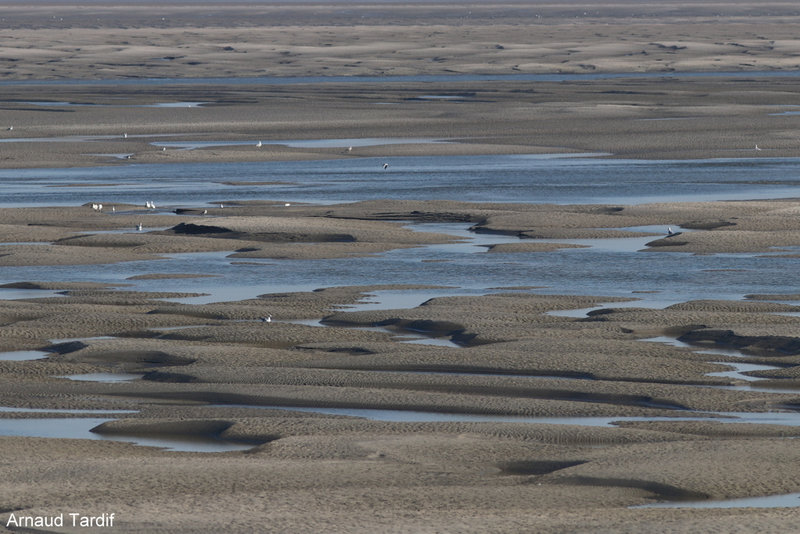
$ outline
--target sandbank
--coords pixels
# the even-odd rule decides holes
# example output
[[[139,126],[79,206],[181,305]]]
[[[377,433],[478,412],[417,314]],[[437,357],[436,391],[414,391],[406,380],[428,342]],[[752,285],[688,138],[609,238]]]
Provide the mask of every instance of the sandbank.
[[[4,420],[74,418],[93,421],[84,439],[1,436],[0,531],[12,514],[115,513],[115,532],[645,532],[789,532],[796,529],[797,508],[648,509],[635,506],[661,501],[712,500],[799,492],[797,425],[735,422],[737,414],[792,414],[800,403],[797,295],[751,295],[743,301],[695,300],[657,309],[636,307],[629,299],[600,295],[546,295],[522,286],[483,296],[435,297],[414,308],[357,311],[347,308],[380,291],[440,287],[364,285],[258,295],[242,300],[196,304],[174,301],[197,293],[129,290],[137,275],[119,282],[35,279],[4,279],[2,289],[26,291],[26,298],[0,301],[0,351],[42,351],[41,359],[0,359],[0,399]],[[798,157],[796,3],[730,1],[708,5],[667,2],[467,3],[280,3],[201,4],[13,2],[3,6],[4,36],[0,54],[0,167],[4,169],[272,161],[434,155],[591,153],[610,158],[652,159]],[[387,200],[325,206],[284,205],[272,200],[164,211],[95,200],[107,206],[0,207],[0,266],[16,268],[151,261],[176,253],[218,253],[236,262],[345,258],[405,248],[458,243],[459,237],[411,230],[406,222],[463,222],[484,235],[520,235],[520,243],[489,245],[492,256],[553,253],[577,240],[638,235],[627,228],[680,226],[680,236],[653,232],[645,254],[795,254],[800,242],[800,200],[571,206]],[[234,442],[245,450],[211,453],[170,451],[122,441],[141,436]],[[411,411],[448,415],[609,418],[615,425],[587,426],[571,419],[533,424],[511,420],[414,421]],[[385,409],[407,415],[406,420],[389,421],[289,408]],[[743,376],[767,378],[748,389],[744,377],[713,375],[743,362],[769,367]],[[170,273],[154,268],[150,281],[203,277],[199,272]],[[549,312],[599,306],[603,309],[567,317]],[[683,340],[688,346],[644,341],[658,336]],[[109,374],[134,378],[108,382],[84,377]],[[524,79],[515,75],[566,74],[557,79]],[[448,344],[407,343],[409,334]],[[234,201],[238,183],[221,174]],[[741,355],[707,354],[702,349],[735,350]]]

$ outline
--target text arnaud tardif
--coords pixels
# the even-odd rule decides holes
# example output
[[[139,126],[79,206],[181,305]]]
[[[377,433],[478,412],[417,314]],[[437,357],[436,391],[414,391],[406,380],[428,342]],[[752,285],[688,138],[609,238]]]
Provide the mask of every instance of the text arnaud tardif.
[[[64,514],[64,513],[48,516],[28,516],[18,515],[11,513],[6,523],[6,527],[75,527],[96,528],[113,527],[115,513],[104,513],[97,516],[86,515],[74,512]]]

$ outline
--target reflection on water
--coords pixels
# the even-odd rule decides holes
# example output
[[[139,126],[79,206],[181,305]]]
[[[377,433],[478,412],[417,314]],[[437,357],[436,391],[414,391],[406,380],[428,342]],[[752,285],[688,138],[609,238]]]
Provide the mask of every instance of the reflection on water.
[[[454,348],[460,348],[460,346],[446,338],[440,338],[405,336],[396,336],[396,341],[404,343],[420,345],[427,345]]]
[[[800,413],[794,412],[749,413],[745,412],[698,412],[686,411],[687,415],[671,417],[641,416],[630,417],[582,416],[547,417],[506,415],[499,414],[451,413],[428,411],[387,409],[348,408],[295,406],[231,405],[231,407],[244,407],[258,409],[280,410],[352,417],[381,421],[400,422],[480,422],[569,425],[588,426],[612,426],[617,422],[654,421],[700,421],[729,423],[771,424],[793,426],[800,426]]]
[[[54,290],[32,289],[0,288],[0,300],[20,300],[27,299],[48,298],[58,296],[62,294],[58,291]]]
[[[105,436],[90,431],[100,424],[114,420],[108,418],[76,417],[64,417],[61,418],[0,419],[0,436],[17,436],[47,438],[104,440],[129,442],[140,446],[157,447],[172,451],[193,452],[222,452],[251,449],[253,445],[239,444],[213,438],[147,437],[117,435]],[[47,412],[64,412],[57,410],[47,410]]]
[[[784,198],[796,196],[800,187],[800,158],[754,158],[674,161],[660,160],[628,160],[546,155],[491,155],[487,156],[417,156],[374,158],[351,157],[332,160],[192,163],[170,164],[132,164],[106,167],[39,169],[0,169],[3,206],[80,205],[89,197],[101,199],[104,204],[140,202],[144,192],[159,205],[200,205],[226,198],[231,189],[222,182],[280,182],[270,186],[236,187],[237,200],[281,199],[287,201],[325,204],[375,199],[456,200],[469,201],[574,204],[636,204],[651,202]],[[358,146],[358,139],[281,141],[276,143],[300,146]],[[436,139],[365,139],[361,143],[432,142]],[[76,136],[60,140],[69,141],[114,139],[114,136]],[[76,182],[85,184],[81,191],[52,187]],[[14,142],[52,142],[49,138],[14,139]],[[118,183],[118,187],[95,190],[94,184]]]
[[[0,206],[81,205],[90,200],[102,200],[104,204],[139,203],[148,197],[167,210],[180,206],[202,207],[228,197],[231,189],[221,182],[237,181],[236,199],[329,203],[381,198],[404,199],[450,199],[503,202],[610,203],[794,196],[800,191],[800,159],[788,158],[670,161],[609,160],[596,157],[545,156],[444,156],[389,158],[349,158],[322,161],[151,165],[140,164],[82,169],[26,169],[0,170]],[[137,275],[201,272],[217,278],[133,280],[133,290],[199,293],[207,296],[176,300],[195,304],[255,297],[266,293],[313,290],[322,287],[373,284],[425,284],[454,287],[465,294],[489,293],[500,287],[537,287],[539,293],[605,295],[638,299],[632,306],[659,307],[694,299],[740,299],[751,293],[781,294],[796,284],[794,258],[771,255],[736,254],[698,255],[662,252],[647,254],[638,252],[651,237],[599,240],[576,240],[589,249],[563,249],[551,252],[484,254],[486,245],[516,241],[516,237],[468,232],[469,224],[409,224],[416,231],[446,232],[464,242],[397,250],[370,257],[323,260],[234,261],[227,252],[172,255],[169,260],[133,262],[106,265],[3,267],[4,280],[65,280],[119,283]],[[4,290],[1,299],[47,296],[44,292],[20,293]],[[664,234],[664,227],[643,227],[631,230]],[[386,172],[381,168],[384,160],[392,163]],[[78,183],[86,187],[51,187]],[[358,144],[354,138],[335,142]]]
[[[275,200],[323,204],[385,198],[574,204],[634,204],[654,201],[707,200],[794,197],[800,192],[800,159],[755,158],[747,159],[670,161],[621,160],[546,155],[542,156],[447,156],[337,159],[322,161],[148,165],[138,164],[76,169],[0,169],[0,206],[75,206],[98,200],[107,205],[127,203],[138,205],[147,197],[166,210],[184,206],[203,207],[230,197],[231,189],[222,182],[237,181],[236,200]],[[138,291],[199,293],[205,296],[172,300],[193,303],[239,300],[275,292],[309,291],[323,287],[422,283],[444,289],[374,292],[371,298],[350,310],[414,307],[434,296],[481,295],[516,286],[539,294],[603,295],[636,299],[629,302],[603,305],[659,307],[695,299],[740,299],[749,294],[783,294],[796,286],[796,258],[773,255],[735,254],[695,255],[669,252],[640,253],[651,236],[609,240],[572,240],[588,246],[543,253],[527,252],[485,254],[486,245],[518,241],[516,237],[468,232],[469,223],[411,224],[412,230],[442,232],[461,238],[462,242],[395,250],[368,257],[321,260],[239,261],[229,258],[230,252],[175,254],[162,260],[125,262],[103,265],[1,267],[3,281],[88,281],[118,285],[125,282]],[[402,420],[510,420],[521,422],[606,425],[631,418],[518,418],[397,411],[348,411],[323,412],[362,417],[391,417]],[[691,420],[725,416],[724,421],[798,424],[797,414],[787,412],[771,414],[691,414]],[[0,296],[4,300],[55,296],[53,291],[3,289]],[[381,139],[347,139],[332,142],[298,141],[306,146],[365,146]],[[137,275],[203,273],[214,277],[134,279]],[[642,227],[631,230],[663,235],[664,227]],[[571,310],[576,318],[588,310]],[[85,187],[52,187],[79,183]],[[742,366],[732,372],[746,372]],[[313,411],[317,408],[292,408]]]
[[[111,104],[86,103],[62,101],[5,101],[9,103],[19,103],[44,107],[121,107],[125,108],[130,107],[134,108],[141,107],[146,108],[150,107],[159,108],[193,108],[208,104],[208,102],[171,102],[147,104],[121,104],[117,103]]]
[[[754,382],[760,380],[760,378],[747,375],[746,372],[765,370],[773,370],[777,368],[771,365],[765,365],[731,362],[713,362],[715,363],[732,367],[730,371],[725,371],[708,373],[707,376],[720,377],[724,377],[747,381]]]
[[[532,287],[527,291],[552,294],[599,295],[636,299],[628,303],[609,303],[610,308],[627,306],[662,308],[675,303],[699,299],[719,299],[738,300],[749,294],[782,294],[796,285],[796,258],[757,255],[694,255],[679,253],[623,252],[599,248],[567,249],[544,253],[485,254],[471,242],[395,250],[376,256],[340,259],[302,260],[239,261],[228,257],[232,252],[175,254],[164,260],[126,262],[102,265],[2,267],[3,275],[8,281],[83,281],[131,284],[131,289],[140,291],[197,293],[206,296],[169,299],[178,302],[194,304],[245,299],[268,293],[314,290],[323,287],[374,284],[424,284],[455,288],[439,294],[485,294],[506,287]],[[34,298],[58,294],[54,292],[7,289],[0,291],[0,298]],[[171,278],[128,280],[132,277],[149,274],[182,274],[190,272],[216,276],[212,278]],[[590,310],[574,310],[562,314],[576,317]],[[492,236],[480,235],[479,240],[491,240]]]
[[[668,502],[662,502],[630,507],[633,508],[769,508],[796,507],[800,506],[800,493],[791,493],[789,494],[721,500],[688,501]]]
[[[18,351],[4,352],[0,353],[0,361],[26,361],[43,359],[49,356],[49,353],[41,351],[30,350],[26,351]]]
[[[162,437],[148,437],[117,435],[108,436],[95,433],[92,429],[103,423],[115,420],[107,417],[37,417],[28,419],[24,418],[6,419],[0,418],[0,436],[14,436],[48,438],[105,440],[130,442],[142,446],[156,447],[174,451],[195,452],[221,452],[250,449],[252,445],[229,442],[211,436],[205,437],[201,436],[183,437],[174,436]],[[131,410],[49,409],[8,407],[0,406],[0,412],[52,414],[83,414],[87,415],[132,414],[138,412]]]
[[[106,80],[100,79],[6,80],[0,81],[0,86],[5,85],[9,86],[28,85],[34,86],[85,85],[152,86],[171,85],[246,85],[250,84],[267,85],[319,84],[332,83],[376,83],[381,84],[419,82],[425,83],[438,82],[453,82],[457,83],[482,81],[553,82],[622,79],[714,78],[728,77],[741,78],[794,78],[800,75],[800,70],[773,70],[769,71],[728,72],[724,71],[700,72],[693,71],[687,72],[641,72],[545,73],[485,74],[461,73],[401,75],[284,76],[230,77],[171,78],[117,78]]]
[[[90,373],[70,375],[66,375],[61,377],[67,379],[75,381],[85,381],[109,383],[130,381],[139,379],[144,376],[144,374],[136,373],[105,373],[99,372],[97,373]]]
[[[0,412],[36,413],[45,413],[82,414],[100,414],[123,413],[136,413],[136,411],[128,410],[108,410],[86,409],[59,409],[37,408],[14,407],[0,406]]]
[[[453,288],[442,288],[440,289],[375,290],[368,293],[363,300],[355,304],[351,304],[340,307],[345,311],[351,312],[377,310],[404,309],[416,308],[432,298],[448,296],[466,296],[472,294],[476,294]]]
[[[340,138],[334,139],[286,140],[268,141],[262,140],[228,141],[221,140],[203,141],[180,141],[158,142],[152,143],[154,146],[185,150],[229,146],[249,146],[258,147],[264,145],[286,146],[292,148],[333,148],[360,147],[401,144],[420,144],[448,142],[444,140],[429,138]]]
[[[770,393],[800,394],[800,388],[759,387],[756,383],[768,379],[744,374],[749,372],[781,369],[773,365],[755,364],[744,362],[726,362],[711,362],[720,365],[728,366],[732,369],[726,371],[707,373],[707,376],[716,377],[723,377],[747,382],[747,384],[741,385],[715,386],[703,386],[733,390],[754,391]],[[699,354],[704,354],[728,356],[739,358],[749,358],[752,357],[735,349],[716,349],[700,348],[667,336],[659,336],[641,341],[661,343],[688,349]]]

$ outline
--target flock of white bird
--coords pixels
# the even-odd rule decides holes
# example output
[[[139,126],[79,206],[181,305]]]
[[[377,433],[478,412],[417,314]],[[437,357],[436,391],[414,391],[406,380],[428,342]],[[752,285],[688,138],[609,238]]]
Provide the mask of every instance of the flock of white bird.
[[[104,206],[100,203],[92,203],[91,206],[93,210],[98,211],[103,211]],[[144,206],[148,209],[156,209],[156,204],[152,201],[146,201]],[[138,223],[136,227],[137,231],[142,231],[143,227],[142,223]],[[115,206],[111,206],[111,212],[113,213],[117,212]],[[206,213],[204,210],[204,214]]]

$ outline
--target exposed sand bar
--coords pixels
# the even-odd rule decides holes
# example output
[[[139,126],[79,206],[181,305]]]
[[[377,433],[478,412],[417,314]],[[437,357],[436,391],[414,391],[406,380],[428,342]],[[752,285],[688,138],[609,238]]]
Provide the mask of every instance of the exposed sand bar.
[[[800,42],[794,33],[799,16],[791,2],[748,3],[738,1],[712,5],[624,2],[600,7],[593,3],[383,4],[303,4],[257,3],[220,7],[85,4],[81,7],[32,3],[4,6],[6,33],[0,53],[0,82],[80,80],[80,85],[4,85],[0,94],[3,114],[0,140],[96,135],[111,137],[91,141],[3,142],[3,167],[71,166],[120,163],[126,156],[138,162],[241,161],[442,153],[451,154],[569,152],[606,152],[619,157],[652,158],[736,157],[753,155],[757,143],[763,156],[797,156],[797,79],[759,76],[749,73],[797,71]],[[125,85],[154,78],[345,76],[380,76],[380,82],[271,85],[241,83]],[[453,142],[331,149],[253,147],[256,141],[363,137],[442,138]],[[536,82],[512,80],[464,82],[458,74],[512,74],[542,73],[655,73],[649,78]],[[150,143],[185,139],[241,141],[247,145],[193,150],[161,150]],[[451,82],[392,82],[392,76],[453,75]],[[727,78],[681,77],[678,73],[731,72],[740,74]],[[84,83],[103,79],[102,86]]]
[[[378,254],[389,250],[461,242],[462,238],[441,232],[415,231],[405,225],[407,221],[469,221],[474,232],[519,236],[519,242],[490,246],[493,254],[513,252],[543,252],[582,246],[570,240],[644,236],[643,252],[649,253],[680,252],[700,254],[727,253],[766,253],[792,256],[800,244],[800,202],[790,199],[778,201],[663,203],[631,206],[469,203],[445,201],[368,201],[337,205],[280,207],[271,202],[253,202],[225,209],[211,209],[209,217],[198,210],[188,210],[176,216],[142,209],[120,214],[100,213],[88,206],[58,208],[0,208],[4,224],[0,225],[0,233],[8,243],[0,245],[0,266],[79,265],[165,259],[169,254],[215,252],[243,261],[251,259],[305,259],[344,258]],[[679,234],[631,232],[628,227],[654,226],[666,228],[675,224],[688,230]],[[172,276],[185,277],[192,273],[180,273]]]
[[[0,401],[4,419],[67,417],[18,409],[129,410],[96,429],[107,441],[0,436],[0,530],[14,531],[10,517],[115,513],[114,532],[744,532],[785,533],[797,529],[797,509],[646,509],[630,507],[659,500],[727,499],[800,492],[796,425],[681,420],[687,414],[795,413],[800,399],[797,295],[760,294],[737,302],[709,299],[649,310],[607,295],[542,295],[531,288],[484,296],[439,297],[411,309],[346,311],[375,291],[430,288],[423,279],[413,286],[362,285],[256,296],[242,301],[190,304],[167,301],[184,293],[129,291],[135,276],[115,282],[2,280],[4,289],[26,291],[27,299],[0,301],[0,351],[46,350],[46,359],[0,361]],[[596,2],[372,3],[188,3],[5,2],[0,33],[0,166],[8,169],[126,164],[320,159],[402,155],[602,152],[620,158],[718,158],[798,156],[799,16],[795,2],[622,2],[605,5]],[[114,216],[84,206],[0,209],[0,266],[62,266],[135,261],[188,252],[237,253],[238,261],[343,258],[459,240],[450,235],[410,231],[400,221],[465,221],[481,232],[523,236],[522,242],[494,247],[492,259],[511,253],[552,254],[560,240],[628,236],[633,225],[676,225],[688,230],[677,236],[654,235],[647,254],[793,251],[800,244],[797,200],[604,206],[517,205],[420,200],[402,203],[389,200],[322,207],[245,203],[225,210],[201,206],[173,215],[128,205]],[[277,409],[285,406],[382,409],[462,414],[576,417],[659,417],[607,427],[499,422],[391,422]],[[252,446],[247,452],[175,453],[113,440],[122,435],[221,438]],[[547,74],[644,73],[648,76],[536,81],[515,79],[464,81],[459,74]],[[383,78],[274,85],[241,78],[375,75]],[[721,373],[742,362],[761,365],[759,388]],[[143,376],[136,381],[103,382],[61,378],[102,373]],[[409,344],[401,337],[408,332],[456,341],[457,346]],[[390,139],[375,143],[289,146],[288,141]],[[236,142],[183,151],[167,142]],[[202,277],[197,271],[157,272],[147,279]],[[684,340],[690,347],[642,341],[659,336]],[[420,74],[455,76],[436,81],[390,78]],[[595,308],[604,309],[567,318],[548,312]],[[736,73],[715,78],[675,73]]]
[[[19,288],[62,291],[62,295],[3,302],[1,330],[4,350],[47,349],[51,356],[42,360],[0,362],[1,405],[31,408],[139,410],[99,427],[104,436],[216,436],[254,446],[248,453],[222,452],[198,464],[196,453],[161,452],[120,442],[55,441],[36,438],[2,438],[9,463],[6,487],[15,489],[9,503],[38,514],[54,513],[75,503],[58,489],[64,484],[79,485],[91,506],[116,511],[123,531],[138,530],[142,516],[164,528],[202,531],[184,511],[197,509],[192,501],[209,492],[222,510],[243,499],[255,508],[239,517],[246,530],[265,520],[282,522],[280,530],[309,531],[324,529],[369,530],[377,513],[408,526],[438,525],[446,531],[459,521],[449,508],[455,503],[462,514],[503,514],[505,518],[458,527],[458,531],[503,531],[518,524],[541,523],[541,508],[532,517],[530,499],[547,511],[546,531],[559,532],[591,519],[611,530],[657,518],[686,533],[707,521],[744,521],[740,511],[627,509],[657,499],[718,499],[799,491],[793,472],[797,426],[681,421],[680,416],[713,412],[762,412],[796,404],[800,355],[792,343],[800,318],[776,314],[797,309],[763,294],[748,302],[690,302],[660,310],[613,306],[613,297],[512,293],[489,296],[437,298],[411,310],[341,311],[373,291],[395,286],[332,288],[314,292],[267,295],[245,301],[198,305],[165,302],[165,295],[125,291],[100,284],[27,282]],[[772,212],[793,208],[794,201],[651,205],[609,210],[602,207],[381,201],[325,207],[305,206],[293,210],[250,204],[237,217],[187,217],[174,225],[195,224],[193,232],[142,232],[129,237],[110,234],[71,238],[54,246],[75,263],[89,244],[97,252],[122,248],[136,255],[168,246],[182,250],[275,246],[262,240],[296,238],[301,229],[317,241],[343,227],[356,234],[353,242],[312,244],[321,248],[372,241],[386,248],[442,241],[446,236],[408,231],[392,220],[413,217],[470,220],[485,230],[517,233],[547,226],[556,232],[571,221],[571,234],[659,222],[680,213],[710,235],[734,235],[707,242],[739,242],[758,250],[782,219]],[[470,414],[566,417],[659,417],[658,422],[627,422],[618,428],[496,422],[383,422],[272,409],[268,406],[343,407]],[[711,376],[742,357],[703,354],[679,347],[640,341],[655,336],[692,336],[711,348],[735,341],[750,362],[776,367],[765,375],[781,392],[726,388],[740,380]],[[60,218],[80,237],[118,220],[85,206],[66,210]],[[92,476],[57,475],[49,486],[21,482],[48,478],[41,455],[92,466]],[[462,348],[404,344],[394,334],[410,331],[455,338]],[[109,383],[66,380],[61,376],[106,373],[143,374],[142,380]],[[793,515],[777,508],[744,518],[782,530]],[[42,217],[48,211],[6,209],[3,216],[24,230],[29,219]],[[549,315],[550,310],[589,308],[605,302],[605,313],[576,318]],[[208,520],[215,525],[233,520],[230,513],[218,512]],[[323,319],[327,327],[296,324],[293,319]],[[320,490],[335,501],[320,508],[315,496]],[[98,485],[96,476],[118,480],[113,489]],[[267,325],[259,319],[268,313],[277,319]],[[340,507],[354,507],[359,513],[344,515]],[[54,345],[50,339],[81,338]],[[10,413],[4,417],[31,417],[30,413]],[[268,498],[269,510],[255,505]]]
[[[508,81],[415,83],[397,82],[265,86],[236,84],[207,86],[175,85],[141,88],[125,86],[3,87],[3,122],[0,128],[3,167],[51,167],[145,163],[248,161],[440,154],[603,153],[626,158],[797,157],[797,82],[796,78],[738,77],[724,78],[615,79],[590,82],[528,82]],[[300,139],[356,139],[367,137],[394,141],[348,149],[347,140],[334,147],[290,147],[279,143]],[[164,150],[157,144],[184,140],[235,141],[241,144],[184,150],[168,147]],[[135,104],[195,100],[199,89],[206,104],[200,107],[176,108],[129,107]],[[31,106],[28,100],[106,103],[112,99],[117,106]],[[38,141],[74,135],[107,136],[102,139]],[[419,98],[426,95],[464,95],[460,100]],[[443,141],[435,143],[413,142],[417,137]],[[275,143],[257,148],[257,141]]]

